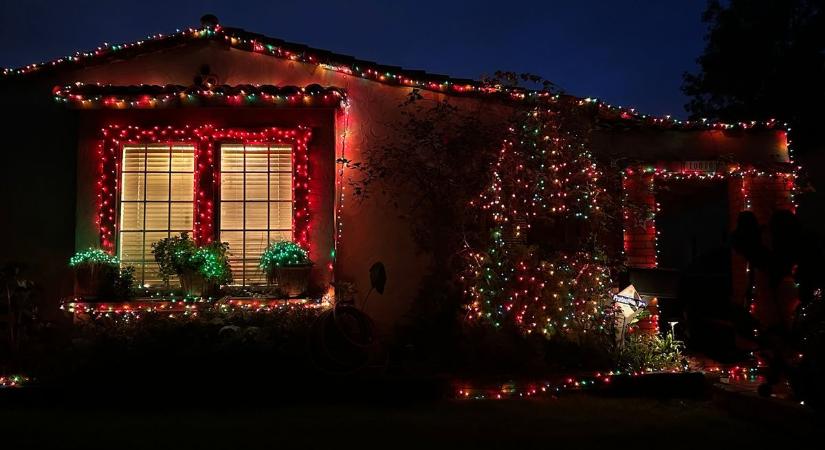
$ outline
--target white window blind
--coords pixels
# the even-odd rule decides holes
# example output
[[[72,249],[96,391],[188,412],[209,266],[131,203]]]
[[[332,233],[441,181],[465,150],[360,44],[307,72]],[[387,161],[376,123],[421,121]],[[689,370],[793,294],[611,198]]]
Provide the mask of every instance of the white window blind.
[[[235,284],[250,285],[264,283],[266,276],[259,267],[260,257],[270,241],[292,239],[293,188],[292,183],[292,154],[290,146],[277,145],[221,144],[220,190],[220,240],[230,244],[230,260]]]
[[[162,282],[157,265],[151,252],[151,244],[163,238],[186,231],[191,234],[193,227],[194,199],[194,146],[164,143],[144,145],[124,145],[123,149],[118,254],[122,264],[134,266],[136,282],[143,285],[157,285]]]

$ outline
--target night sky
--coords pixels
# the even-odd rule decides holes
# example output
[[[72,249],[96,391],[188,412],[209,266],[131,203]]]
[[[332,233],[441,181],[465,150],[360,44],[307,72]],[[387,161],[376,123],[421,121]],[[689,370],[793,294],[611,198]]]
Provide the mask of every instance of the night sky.
[[[699,18],[706,2],[702,0],[680,0],[472,1],[308,1],[107,1],[39,1],[2,0],[0,67],[16,67],[94,48],[103,42],[116,43],[135,41],[151,34],[172,32],[176,29],[199,25],[199,17],[208,12],[218,16],[222,24],[386,64],[473,79],[500,70],[535,73],[551,80],[573,95],[597,97],[615,105],[636,107],[642,113],[683,117],[685,99],[680,90],[682,72],[695,70],[695,60],[703,48],[704,26]]]

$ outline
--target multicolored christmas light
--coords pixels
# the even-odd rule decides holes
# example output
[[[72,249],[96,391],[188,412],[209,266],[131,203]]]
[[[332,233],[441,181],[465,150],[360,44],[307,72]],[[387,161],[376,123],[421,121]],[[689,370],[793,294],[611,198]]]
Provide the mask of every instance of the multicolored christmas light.
[[[620,378],[635,378],[664,373],[681,373],[685,370],[674,369],[670,371],[644,371],[630,372],[616,371],[598,372],[586,375],[559,376],[551,380],[520,382],[509,381],[495,385],[480,385],[469,382],[456,382],[454,390],[456,400],[498,400],[544,398],[553,398],[568,392],[608,388]],[[715,377],[724,377],[730,380],[750,382],[757,381],[761,369],[757,367],[743,367],[737,366],[728,368],[722,367],[715,367],[699,370],[699,372]]]
[[[248,313],[263,313],[287,309],[323,309],[329,307],[330,303],[324,300],[256,298],[226,298],[218,300],[195,298],[184,299],[183,298],[172,300],[139,300],[127,302],[90,303],[77,299],[63,303],[60,308],[73,316],[76,320],[99,319],[110,319],[127,322],[140,319],[152,315],[158,315],[174,318],[194,318],[203,313],[210,312],[225,314]]]
[[[543,254],[527,240],[532,224],[538,220],[576,220],[581,226],[601,210],[599,199],[605,193],[599,182],[601,175],[591,157],[584,136],[570,126],[560,110],[537,108],[526,114],[520,127],[511,129],[511,137],[505,141],[493,172],[491,186],[473,203],[486,217],[490,227],[490,238],[485,251],[468,251],[469,266],[464,279],[469,300],[467,317],[490,323],[497,327],[509,321],[528,334],[535,332],[548,336],[564,333],[585,333],[608,327],[604,306],[611,284],[609,271],[605,262],[586,252]]]
[[[188,87],[175,85],[159,86],[148,85],[132,86],[90,85],[77,83],[63,87],[56,87],[53,92],[55,101],[86,109],[98,108],[121,109],[148,109],[170,107],[238,106],[249,107],[259,106],[270,107],[339,107],[346,97],[342,89],[312,85],[304,87],[260,85],[222,86],[196,86]]]
[[[18,388],[22,387],[30,381],[30,378],[23,375],[9,375],[7,376],[0,376],[0,389],[9,388]]]
[[[624,225],[624,243],[623,250],[629,266],[653,268],[658,266],[658,232],[656,228],[656,218],[662,207],[656,200],[657,183],[672,181],[732,181],[738,183],[738,190],[741,196],[742,211],[750,211],[753,207],[751,191],[755,183],[770,180],[782,184],[782,191],[788,192],[787,207],[794,212],[797,207],[794,193],[798,176],[796,167],[791,164],[778,164],[770,169],[763,169],[722,162],[715,164],[713,170],[694,170],[686,166],[675,167],[673,163],[665,163],[626,168],[622,174],[622,182],[624,197],[623,219]]]
[[[474,96],[495,97],[506,101],[536,103],[557,103],[560,99],[569,97],[545,90],[534,90],[466,79],[456,79],[440,75],[433,75],[420,71],[410,71],[382,65],[330,52],[259,35],[234,28],[230,29],[217,25],[206,25],[200,28],[191,28],[177,31],[171,35],[158,34],[132,43],[116,44],[105,43],[92,51],[80,52],[44,63],[32,64],[15,69],[4,68],[1,76],[10,77],[22,76],[65,68],[79,68],[115,59],[122,59],[136,54],[155,51],[193,41],[215,41],[233,48],[297,62],[315,65],[323,69],[391,85],[410,87],[459,96]],[[717,123],[704,120],[678,120],[669,116],[657,117],[641,114],[634,109],[611,105],[592,98],[578,99],[579,106],[594,107],[605,119],[656,127],[697,130],[763,129],[782,129],[788,126],[773,120],[758,122]]]

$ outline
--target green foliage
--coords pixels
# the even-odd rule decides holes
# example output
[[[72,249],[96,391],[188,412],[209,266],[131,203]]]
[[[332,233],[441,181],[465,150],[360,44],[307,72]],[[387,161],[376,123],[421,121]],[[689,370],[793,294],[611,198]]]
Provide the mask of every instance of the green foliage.
[[[117,297],[124,299],[131,297],[133,292],[134,276],[135,268],[131,266],[121,267],[117,277],[114,281],[114,291]]]
[[[196,266],[199,273],[209,282],[217,284],[229,284],[232,280],[232,275],[228,257],[228,253],[229,247],[228,243],[214,242],[196,249],[191,258],[191,262]]]
[[[634,372],[641,371],[657,371],[672,370],[682,368],[685,364],[682,357],[682,351],[685,345],[680,341],[675,339],[672,333],[668,333],[665,337],[636,333],[632,333],[625,340],[618,353],[618,367],[623,370]]]
[[[700,73],[685,75],[683,92],[692,99],[686,107],[693,117],[725,120],[729,121],[778,119],[792,124],[795,132],[813,132],[817,134],[823,119],[821,104],[825,97],[821,82],[825,77],[825,64],[823,58],[825,47],[825,6],[821,0],[711,0],[702,18],[708,26],[705,51],[698,59]]]
[[[175,276],[187,271],[197,271],[199,267],[198,262],[194,258],[197,248],[195,242],[189,237],[188,233],[184,232],[177,236],[172,236],[161,240],[152,244],[152,252],[157,263],[160,269],[160,274],[166,283],[171,276]]]
[[[125,299],[131,297],[133,293],[134,275],[134,267],[130,266],[121,267],[119,259],[101,249],[91,248],[76,253],[71,258],[68,265],[76,270],[93,266],[96,273],[102,290],[100,293],[107,296],[112,295],[120,299]]]
[[[115,256],[111,255],[103,250],[98,248],[90,248],[86,250],[77,252],[70,258],[69,265],[71,267],[76,267],[80,265],[97,264],[118,267],[119,265],[119,259]]]
[[[161,275],[167,283],[170,276],[176,276],[186,272],[199,272],[207,281],[218,284],[225,284],[232,281],[232,275],[228,259],[229,247],[227,243],[214,242],[203,246],[197,246],[187,233],[183,232],[178,236],[168,237],[152,244],[152,251],[159,266]]]
[[[307,251],[303,249],[295,243],[290,241],[279,241],[270,244],[261,256],[260,267],[266,271],[276,267],[290,267],[311,265],[312,261],[308,257]]]

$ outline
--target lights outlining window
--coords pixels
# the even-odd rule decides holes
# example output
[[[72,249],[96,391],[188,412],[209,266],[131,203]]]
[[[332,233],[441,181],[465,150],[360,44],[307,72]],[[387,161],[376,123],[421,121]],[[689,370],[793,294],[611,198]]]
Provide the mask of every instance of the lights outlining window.
[[[192,232],[194,204],[194,145],[159,143],[144,145],[123,145],[120,209],[120,227],[118,235],[118,254],[124,266],[129,265],[136,267],[135,282],[144,285],[159,285],[162,281],[151,251],[151,244],[163,238],[182,232]]]
[[[223,144],[221,146],[220,175],[220,241],[230,243],[230,261],[235,282],[242,285],[264,284],[267,277],[259,267],[260,257],[270,241],[292,239],[293,225],[293,170],[292,147],[288,145],[250,144]]]

